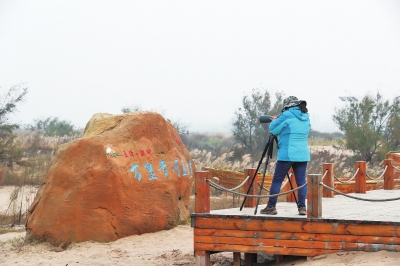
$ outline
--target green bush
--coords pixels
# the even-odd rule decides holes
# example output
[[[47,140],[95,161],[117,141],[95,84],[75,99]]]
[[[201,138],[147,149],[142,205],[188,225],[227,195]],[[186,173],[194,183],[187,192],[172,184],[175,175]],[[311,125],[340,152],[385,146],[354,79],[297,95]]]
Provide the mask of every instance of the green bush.
[[[49,117],[45,119],[39,119],[35,120],[33,125],[26,125],[25,128],[29,131],[36,131],[43,134],[45,136],[65,136],[82,135],[82,131],[75,129],[75,126],[69,121],[63,120],[59,120],[59,118],[55,117]]]

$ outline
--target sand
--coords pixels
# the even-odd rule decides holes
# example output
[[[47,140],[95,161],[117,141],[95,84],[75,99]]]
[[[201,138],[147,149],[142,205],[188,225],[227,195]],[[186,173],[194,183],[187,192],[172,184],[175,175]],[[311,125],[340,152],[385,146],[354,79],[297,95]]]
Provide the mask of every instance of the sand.
[[[47,243],[36,243],[28,244],[24,243],[25,232],[13,233],[0,234],[0,265],[119,265],[155,265],[164,266],[177,265],[184,266],[195,265],[193,249],[193,229],[188,225],[182,225],[170,230],[127,237],[111,243],[98,243],[90,241],[79,243],[74,243],[65,249],[54,247]],[[400,252],[391,252],[381,251],[379,252],[344,252],[316,257],[306,260],[304,258],[292,257],[285,258],[283,262],[278,264],[274,260],[264,265],[280,265],[284,266],[295,265],[348,265],[400,265]],[[232,265],[232,253],[225,252],[211,255],[212,265]]]
[[[6,214],[19,213],[20,209],[23,213],[28,210],[30,205],[33,201],[36,194],[40,186],[25,186],[21,187],[11,186],[0,186],[0,214]],[[13,202],[10,198],[14,198]]]
[[[188,226],[179,226],[171,230],[128,237],[109,243],[99,243],[90,241],[79,243],[73,243],[64,250],[58,247],[54,247],[47,243],[27,244],[24,243],[25,233],[9,233],[0,235],[0,265],[194,265],[193,252],[193,234],[192,229]]]
[[[28,243],[24,242],[25,234],[23,226],[19,229],[23,232],[12,232],[0,234],[0,265],[73,265],[144,265],[167,266],[173,265],[188,266],[195,265],[193,245],[193,229],[188,225],[182,225],[173,229],[159,232],[127,237],[114,242],[106,243],[101,243],[90,241],[79,243],[73,243],[65,248],[55,247],[47,243]],[[400,265],[400,252],[391,252],[381,251],[379,252],[343,252],[306,259],[297,257],[286,257],[284,261],[278,264],[274,260],[263,265],[279,265],[285,266],[294,265],[348,265]],[[217,265],[221,266],[232,265],[232,252],[211,254],[211,265]],[[4,213],[9,205],[10,196],[14,188],[3,186],[0,190],[0,212]]]

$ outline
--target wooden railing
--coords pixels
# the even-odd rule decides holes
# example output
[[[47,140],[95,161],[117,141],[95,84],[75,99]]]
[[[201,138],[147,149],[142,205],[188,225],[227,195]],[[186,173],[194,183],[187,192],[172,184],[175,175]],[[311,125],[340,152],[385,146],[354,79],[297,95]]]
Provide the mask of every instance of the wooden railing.
[[[194,246],[196,265],[209,266],[211,252],[233,252],[233,265],[241,265],[241,253],[244,253],[245,265],[253,265],[254,254],[260,253],[275,254],[277,259],[285,255],[305,256],[310,257],[342,251],[377,251],[381,250],[400,251],[400,242],[397,236],[400,231],[398,223],[379,222],[375,221],[369,222],[364,220],[360,223],[337,218],[333,221],[322,219],[322,197],[334,197],[333,187],[338,192],[340,188],[348,192],[364,193],[371,189],[377,189],[376,180],[367,180],[366,162],[355,162],[355,173],[352,178],[342,181],[348,183],[335,182],[333,164],[322,164],[322,174],[307,174],[307,181],[308,190],[307,197],[307,216],[302,220],[298,218],[272,217],[252,215],[239,215],[214,212],[210,212],[210,181],[218,175],[220,187],[235,187],[248,178],[241,189],[248,195],[257,195],[259,191],[259,185],[249,185],[256,182],[252,177],[256,176],[258,182],[262,176],[256,173],[256,169],[250,168],[239,174],[232,174],[219,170],[219,172],[208,170],[195,172],[195,213],[191,213],[191,224],[194,229]],[[383,189],[392,190],[399,187],[400,181],[395,175],[399,172],[390,158],[383,161],[383,172],[379,179]],[[249,196],[245,202],[245,207],[256,207],[257,203],[256,198]],[[224,182],[224,177],[236,182]],[[290,178],[295,182],[295,176],[289,173]],[[293,193],[288,193],[288,197],[293,196]],[[329,189],[325,188],[322,184],[326,185]]]
[[[388,154],[388,159],[384,159],[382,166],[383,166],[382,171],[385,171],[383,179],[375,180],[369,180],[367,177],[367,173],[366,162],[362,161],[356,162],[354,167],[356,175],[355,179],[348,182],[349,178],[335,178],[334,167],[333,163],[326,163],[322,165],[321,173],[326,175],[323,180],[323,183],[343,193],[365,193],[366,191],[380,189],[400,189],[400,172],[395,169],[394,163],[400,165],[400,158],[398,154],[396,158],[393,154]],[[203,170],[208,172],[210,178],[221,186],[227,188],[232,188],[238,186],[246,179],[249,174],[248,172],[242,172],[208,168],[203,168]],[[291,189],[290,184],[294,185],[296,184],[294,172],[290,169],[288,173],[290,177],[291,182],[288,182],[282,189],[283,192]],[[263,187],[270,188],[272,181],[272,176],[267,174],[264,179]],[[333,197],[335,193],[325,188],[323,188],[323,197]],[[262,178],[262,174],[258,173],[253,183],[256,186],[261,183]],[[294,202],[295,200],[295,195],[291,193],[286,195],[287,201]],[[250,175],[250,179],[254,178],[254,168],[248,168],[253,170]],[[242,192],[248,191],[243,188]]]

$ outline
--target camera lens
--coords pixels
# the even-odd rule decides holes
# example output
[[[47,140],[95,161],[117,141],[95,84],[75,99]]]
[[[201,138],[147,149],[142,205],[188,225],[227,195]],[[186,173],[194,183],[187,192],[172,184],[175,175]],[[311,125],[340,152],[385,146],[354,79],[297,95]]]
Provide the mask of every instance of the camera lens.
[[[273,116],[265,115],[261,115],[259,119],[260,123],[270,123],[272,121],[271,118]]]

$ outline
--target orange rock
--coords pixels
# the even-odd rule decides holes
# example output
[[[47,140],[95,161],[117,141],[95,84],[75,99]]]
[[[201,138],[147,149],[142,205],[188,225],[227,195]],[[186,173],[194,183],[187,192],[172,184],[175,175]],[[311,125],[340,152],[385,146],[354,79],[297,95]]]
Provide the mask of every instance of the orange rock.
[[[187,207],[195,169],[188,151],[182,142],[175,128],[160,115],[153,112],[136,112],[122,115],[95,114],[87,124],[82,138],[70,142],[59,147],[52,161],[51,167],[30,208],[26,223],[27,239],[39,239],[50,242],[54,245],[91,240],[102,242],[113,241],[126,236],[170,229],[185,221],[189,215]]]

